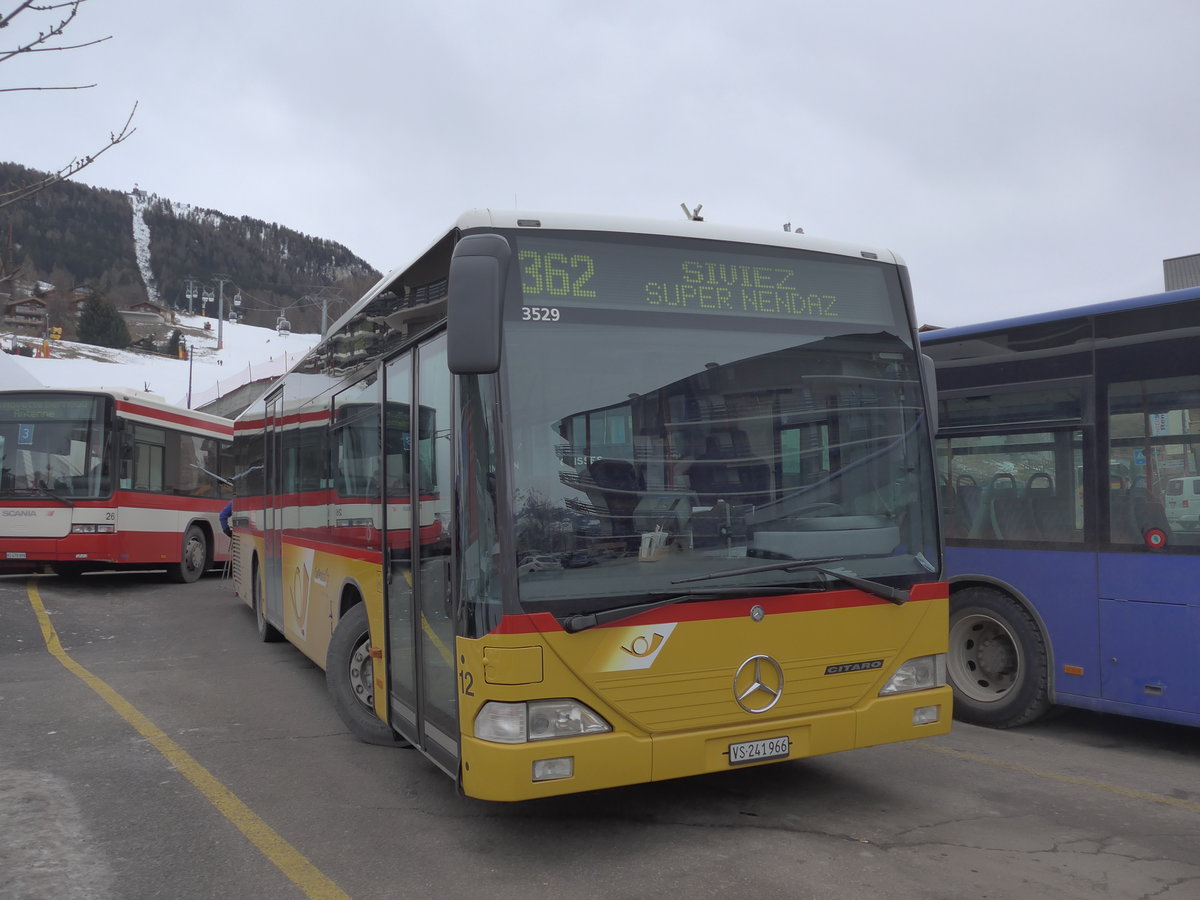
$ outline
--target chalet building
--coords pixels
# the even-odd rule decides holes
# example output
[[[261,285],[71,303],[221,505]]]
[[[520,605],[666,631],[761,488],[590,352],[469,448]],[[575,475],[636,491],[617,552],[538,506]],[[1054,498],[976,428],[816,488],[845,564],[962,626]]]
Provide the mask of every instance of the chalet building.
[[[133,305],[125,309],[118,310],[129,325],[139,325],[158,326],[169,324],[172,320],[172,312],[167,308],[151,302],[145,301]]]
[[[47,326],[48,316],[48,308],[45,301],[36,297],[28,297],[9,301],[4,305],[4,328],[17,333],[38,336],[42,336]]]

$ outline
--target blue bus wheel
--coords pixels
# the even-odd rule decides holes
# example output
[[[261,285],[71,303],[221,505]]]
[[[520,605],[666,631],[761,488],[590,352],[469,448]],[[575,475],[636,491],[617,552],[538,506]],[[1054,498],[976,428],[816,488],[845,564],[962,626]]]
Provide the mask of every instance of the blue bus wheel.
[[[952,593],[951,602],[947,673],[954,692],[954,715],[960,720],[985,726],[1005,728],[1027,724],[1042,715],[1050,706],[1048,690],[1048,656],[1044,637],[1032,615],[1010,595],[994,588],[975,586]]]

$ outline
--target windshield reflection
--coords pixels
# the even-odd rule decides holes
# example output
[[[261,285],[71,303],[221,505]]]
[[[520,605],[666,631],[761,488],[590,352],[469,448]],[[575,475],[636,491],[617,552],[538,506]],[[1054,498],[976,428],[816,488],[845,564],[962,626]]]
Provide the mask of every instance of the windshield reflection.
[[[865,576],[927,576],[936,557],[932,505],[921,492],[928,478],[927,441],[913,352],[896,336],[883,333],[807,339],[796,334],[672,331],[673,347],[662,347],[662,334],[594,325],[557,328],[552,347],[527,331],[509,331],[509,357],[540,362],[510,368],[510,408],[513,438],[517,568],[522,604],[589,597],[599,606],[668,586],[673,580],[748,566],[748,560],[844,558],[846,570]],[[745,584],[779,584],[780,576],[749,572],[737,578]],[[818,576],[798,572],[783,579],[803,584]],[[596,364],[600,346],[610,365]],[[575,370],[593,373],[586,379],[572,377]]]
[[[76,395],[24,395],[16,393],[6,396],[4,412],[0,417],[0,496],[16,499],[97,497],[110,493],[110,434],[107,427],[105,399]]]

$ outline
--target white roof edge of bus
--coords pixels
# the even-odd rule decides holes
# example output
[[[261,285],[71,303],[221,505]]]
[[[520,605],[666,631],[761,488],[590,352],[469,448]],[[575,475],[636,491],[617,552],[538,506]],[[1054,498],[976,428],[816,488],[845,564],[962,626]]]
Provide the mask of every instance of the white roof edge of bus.
[[[904,265],[904,261],[898,254],[886,249],[815,237],[802,233],[729,226],[709,221],[665,220],[607,215],[533,211],[495,210],[487,207],[464,212],[453,226],[462,231],[480,228],[506,228],[536,232],[537,228],[518,225],[518,220],[538,220],[541,229],[554,230],[628,232],[751,243],[824,252],[861,258],[864,251],[875,254],[880,261]],[[435,240],[401,266],[391,269],[363,297],[374,295],[389,284],[444,237],[447,232],[441,232]],[[330,334],[344,321],[350,318],[351,309],[329,328]]]
[[[115,398],[153,404],[173,411],[185,413],[199,420],[214,423],[229,423],[233,420],[195,409],[187,409],[168,402],[162,395],[128,387],[99,385],[94,387],[90,386],[51,388],[39,388],[39,390],[107,394]]]
[[[367,302],[383,290],[455,228],[464,231],[481,228],[509,228],[536,232],[537,228],[518,225],[518,220],[538,220],[541,229],[557,229],[577,231],[629,232],[723,241],[733,241],[815,251],[860,258],[866,253],[874,253],[879,261],[904,266],[904,260],[891,250],[814,237],[803,233],[750,228],[724,225],[711,220],[663,219],[541,211],[524,211],[478,208],[464,212],[450,229],[439,232],[434,240],[402,265],[390,270],[330,325],[318,346],[356,315]],[[275,379],[268,391],[273,390],[280,379]]]
[[[477,228],[504,228],[534,232],[538,229],[611,232],[631,232],[712,240],[733,241],[801,249],[858,257],[865,251],[876,254],[879,260],[904,265],[899,256],[888,249],[816,237],[800,232],[786,232],[781,227],[777,230],[725,225],[713,220],[660,219],[547,211],[522,211],[481,208],[464,212],[455,225],[462,230]],[[537,220],[541,226],[533,227],[519,225],[520,220]]]

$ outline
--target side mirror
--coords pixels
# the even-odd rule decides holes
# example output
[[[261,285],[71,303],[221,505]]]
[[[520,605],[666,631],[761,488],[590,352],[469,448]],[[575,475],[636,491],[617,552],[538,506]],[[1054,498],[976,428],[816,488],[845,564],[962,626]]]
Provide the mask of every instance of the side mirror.
[[[500,363],[504,295],[511,256],[510,246],[504,237],[493,234],[467,235],[456,245],[451,259],[448,284],[447,335],[447,358],[450,371],[456,374],[485,374],[497,371]]]

